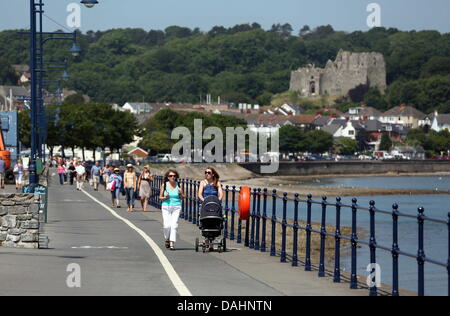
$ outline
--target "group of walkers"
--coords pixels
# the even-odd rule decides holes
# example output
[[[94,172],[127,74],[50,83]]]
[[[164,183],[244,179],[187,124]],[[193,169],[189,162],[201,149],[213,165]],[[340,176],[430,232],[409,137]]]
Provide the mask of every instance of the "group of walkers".
[[[60,185],[63,185],[68,182],[73,186],[76,181],[76,187],[79,191],[83,189],[84,184],[88,179],[87,167],[87,163],[79,161],[72,161],[74,160],[68,162],[64,161],[60,161],[57,165],[57,171],[59,179]]]
[[[150,199],[153,193],[151,184],[154,180],[149,166],[144,166],[142,173],[136,173],[134,166],[130,164],[126,166],[125,172],[114,166],[107,165],[102,168],[98,161],[90,170],[90,183],[97,192],[101,182],[103,183],[105,190],[110,191],[112,204],[114,208],[121,208],[120,203],[121,194],[126,197],[127,211],[132,213],[135,209],[135,205],[136,199],[140,199],[143,212],[147,212]],[[176,170],[170,169],[165,173],[162,186],[159,191],[160,193],[159,198],[162,202],[162,210],[165,247],[171,250],[175,250],[175,244],[177,239],[178,223],[182,207],[182,202],[186,197],[185,193],[182,187],[179,183],[180,175]],[[224,194],[220,180],[220,176],[214,168],[207,168],[205,171],[205,179],[201,181],[198,193],[198,198],[202,203],[208,196],[215,195],[222,201]],[[58,172],[61,184],[64,184],[64,174],[69,173],[70,179],[70,183],[73,184],[73,180],[77,179],[77,190],[83,190],[83,184],[87,179],[87,170],[86,165],[80,162],[70,162],[68,169],[62,163],[58,167]]]
[[[104,175],[105,183],[107,182],[106,189],[111,192],[111,195],[113,207],[120,208],[120,194],[125,195],[126,197],[128,212],[134,211],[136,198],[139,198],[141,202],[142,210],[147,213],[150,196],[151,198],[151,186],[150,184],[153,180],[149,166],[145,166],[142,173],[139,176],[135,171],[133,165],[129,164],[126,168],[126,170],[122,175],[119,168],[117,168],[106,166],[111,170],[111,174]]]

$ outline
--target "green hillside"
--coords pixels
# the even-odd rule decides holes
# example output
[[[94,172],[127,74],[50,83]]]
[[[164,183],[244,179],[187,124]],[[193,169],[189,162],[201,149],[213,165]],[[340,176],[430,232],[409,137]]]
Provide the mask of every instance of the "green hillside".
[[[323,67],[328,59],[334,59],[339,49],[357,52],[374,51],[383,53],[386,57],[389,88],[386,95],[382,96],[371,90],[352,100],[343,98],[337,106],[344,107],[354,103],[364,102],[384,110],[403,102],[412,105],[427,113],[435,109],[450,113],[450,34],[442,34],[436,31],[405,32],[394,29],[376,28],[369,31],[348,33],[336,31],[330,26],[323,26],[311,31],[306,28],[298,34],[288,25],[274,25],[271,30],[263,30],[258,24],[238,25],[231,28],[215,27],[208,32],[175,26],[162,31],[135,29],[118,29],[101,32],[88,32],[78,36],[83,53],[75,59],[66,53],[71,44],[58,41],[50,41],[46,46],[46,61],[61,61],[68,59],[71,79],[64,83],[66,87],[80,91],[90,96],[95,102],[112,102],[122,104],[127,101],[161,102],[165,101],[197,103],[209,92],[215,100],[219,95],[223,100],[231,102],[257,102],[263,105],[270,104],[272,96],[288,90],[291,71],[311,63]],[[0,31],[0,65],[28,63],[28,39],[14,31]],[[0,67],[0,84],[11,83],[11,67]]]

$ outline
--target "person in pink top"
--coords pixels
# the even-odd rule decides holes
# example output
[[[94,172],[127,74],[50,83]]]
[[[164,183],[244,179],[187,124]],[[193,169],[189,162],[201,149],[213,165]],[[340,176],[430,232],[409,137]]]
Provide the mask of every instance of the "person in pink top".
[[[63,185],[64,185],[65,178],[65,174],[66,172],[65,167],[61,164],[60,164],[57,169],[57,171],[59,176],[60,184]]]

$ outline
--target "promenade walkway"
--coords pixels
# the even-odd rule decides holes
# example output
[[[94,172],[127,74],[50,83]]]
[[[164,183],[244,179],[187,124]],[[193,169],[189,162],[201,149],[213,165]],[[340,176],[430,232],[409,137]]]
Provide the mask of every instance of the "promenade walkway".
[[[180,235],[176,251],[165,250],[162,235],[162,217],[160,211],[153,208],[147,213],[139,212],[127,213],[126,208],[110,209],[110,193],[104,191],[96,192],[86,185],[85,192],[79,192],[69,185],[59,186],[54,180],[49,192],[48,223],[45,227],[45,233],[50,239],[50,250],[20,250],[0,248],[1,267],[0,272],[0,295],[163,295],[228,296],[337,295],[369,295],[367,290],[350,290],[348,284],[335,284],[328,278],[319,279],[316,272],[304,272],[301,267],[294,268],[287,264],[280,264],[279,259],[251,250],[232,242],[227,243],[230,251],[226,253],[196,253],[194,249],[194,239],[199,236],[198,228],[180,219]],[[78,264],[81,269],[81,288],[69,288],[66,283],[69,273],[66,268],[71,264]]]

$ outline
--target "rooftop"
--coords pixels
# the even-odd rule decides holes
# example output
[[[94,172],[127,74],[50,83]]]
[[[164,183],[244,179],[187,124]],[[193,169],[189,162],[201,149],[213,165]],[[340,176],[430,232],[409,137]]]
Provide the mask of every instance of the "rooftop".
[[[427,115],[422,112],[411,106],[400,105],[391,109],[384,113],[384,116],[403,116],[412,117],[420,119],[422,119],[426,117],[426,116]]]

